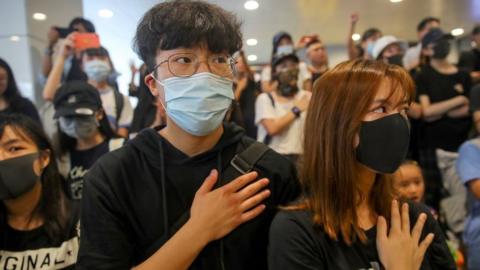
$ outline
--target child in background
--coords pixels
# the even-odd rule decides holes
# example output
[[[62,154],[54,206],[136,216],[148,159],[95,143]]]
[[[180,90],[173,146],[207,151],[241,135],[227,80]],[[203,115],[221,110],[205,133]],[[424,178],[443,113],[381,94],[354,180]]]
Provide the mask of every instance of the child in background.
[[[415,160],[406,160],[393,175],[393,184],[396,195],[400,198],[414,201],[420,203],[424,202],[425,184],[424,177],[421,168]],[[463,269],[464,261],[463,255],[459,248],[459,245],[453,241],[447,240],[447,244],[456,263],[458,269]],[[435,209],[428,206],[433,216],[438,220],[438,215]],[[447,239],[452,238],[450,234],[446,231]]]

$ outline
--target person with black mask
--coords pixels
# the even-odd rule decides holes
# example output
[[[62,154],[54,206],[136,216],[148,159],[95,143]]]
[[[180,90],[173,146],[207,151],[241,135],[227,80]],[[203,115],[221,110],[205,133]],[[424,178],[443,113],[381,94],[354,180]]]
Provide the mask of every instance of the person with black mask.
[[[80,33],[95,33],[95,28],[92,22],[82,17],[75,17],[69,24],[68,29],[63,29],[53,26],[49,31],[47,35],[48,41],[48,46],[45,51],[42,66],[42,75],[47,78],[53,67],[56,60],[60,55],[61,46],[63,41],[69,33],[75,32]],[[80,54],[71,51],[64,63],[65,67],[63,71],[63,81],[80,80],[87,80],[86,74],[81,70],[80,63]],[[62,33],[62,31],[67,31],[66,33]]]
[[[102,157],[89,171],[84,182],[82,205],[80,252],[77,269],[148,269],[177,270],[184,269],[207,270],[227,269],[231,270],[266,269],[268,227],[279,206],[295,199],[300,194],[294,165],[271,149],[245,136],[244,130],[233,124],[222,122],[234,99],[233,82],[234,60],[231,55],[242,48],[240,25],[235,16],[216,5],[201,1],[166,1],[153,6],[139,22],[134,42],[135,49],[150,72],[144,79],[151,92],[165,109],[167,124],[156,129],[145,129],[125,146]]]
[[[85,72],[88,78],[88,83],[94,86],[99,92],[102,100],[102,104],[111,126],[115,133],[123,137],[128,137],[128,129],[131,124],[133,116],[133,109],[128,97],[122,94],[107,83],[112,70],[112,66],[109,62],[109,56],[108,52],[104,47],[83,50],[81,54],[81,67],[83,72]],[[66,58],[70,52],[75,50],[74,43],[70,35],[63,43],[61,47],[61,53],[48,78],[43,90],[43,96],[45,100],[52,101],[61,82],[61,76]]]
[[[408,47],[407,43],[396,38],[395,36],[388,35],[380,38],[376,41],[373,48],[372,55],[373,59],[380,60],[384,61],[385,63],[394,64],[398,65],[403,67],[403,59],[405,51]]]
[[[19,90],[14,76],[12,70],[6,61],[0,58],[0,115],[5,114],[11,114],[16,113],[25,115],[38,122],[40,122],[40,118],[37,110],[33,103],[29,99],[22,97]]]
[[[71,199],[78,200],[82,197],[83,180],[86,173],[101,156],[122,146],[124,142],[124,138],[115,138],[115,134],[111,128],[106,115],[102,107],[102,102],[98,92],[95,88],[86,82],[78,81],[74,81],[63,84],[58,91],[53,102],[55,110],[54,116],[58,121],[57,145],[59,154],[58,164],[60,172],[66,181],[65,183],[67,194]]]
[[[422,117],[423,121],[419,149],[419,162],[424,169],[427,189],[426,200],[429,205],[438,209],[438,203],[441,198],[442,180],[437,166],[435,149],[439,148],[447,151],[456,152],[462,143],[467,140],[469,132],[472,126],[472,122],[469,111],[469,97],[471,85],[470,75],[465,71],[460,70],[454,65],[447,62],[447,57],[450,51],[450,43],[451,35],[446,34],[438,28],[434,28],[422,38],[422,51],[428,58],[428,64],[422,67],[416,79],[418,97],[423,111]]]
[[[303,127],[307,108],[310,100],[311,93],[298,88],[297,81],[299,70],[299,58],[294,54],[286,54],[274,58],[272,64],[274,87],[274,91],[267,93],[263,93],[257,97],[255,108],[255,122],[258,126],[258,131],[257,140],[266,144],[279,153],[287,157],[291,160],[295,162],[303,151],[299,138],[303,138]]]
[[[473,47],[470,51],[462,52],[460,56],[458,66],[463,69],[467,70],[470,74],[474,84],[480,84],[480,25],[478,25],[473,28],[471,35],[472,37],[472,43]]]
[[[273,221],[270,230],[268,262],[269,269],[310,270],[330,269],[343,270],[359,269],[416,270],[456,270],[455,265],[440,227],[426,206],[418,203],[395,200],[391,177],[406,157],[409,140],[409,127],[406,111],[414,95],[414,84],[407,71],[396,65],[390,65],[380,61],[352,60],[338,65],[326,73],[315,83],[310,106],[305,124],[304,155],[301,173],[304,196],[293,204],[282,208]]]
[[[56,167],[54,150],[40,125],[23,115],[0,115],[0,269],[46,269],[50,270],[59,269],[74,269],[76,263],[79,246],[79,208],[77,204],[69,200],[64,193],[62,186],[62,179]]]
[[[273,43],[272,50],[271,60],[276,57],[280,55],[292,54],[296,54],[296,50],[292,36],[288,33],[284,31],[280,31],[274,35],[272,43]],[[261,75],[261,90],[264,92],[270,92],[274,90],[274,81],[272,75],[273,71],[270,65],[266,65],[262,70]],[[308,71],[306,64],[303,62],[299,62],[299,72],[297,82],[299,88],[303,89],[307,89],[310,84],[309,79],[311,79],[311,75]]]
[[[319,38],[313,38],[305,45],[306,51],[306,56],[309,61],[308,69],[311,74],[310,85],[309,90],[311,90],[314,82],[326,72],[329,70],[328,63],[328,55],[326,50],[325,45]]]

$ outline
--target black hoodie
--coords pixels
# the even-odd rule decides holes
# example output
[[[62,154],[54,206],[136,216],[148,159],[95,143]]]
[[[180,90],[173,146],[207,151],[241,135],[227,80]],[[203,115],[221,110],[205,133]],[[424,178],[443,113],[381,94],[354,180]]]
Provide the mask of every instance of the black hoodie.
[[[153,255],[178,228],[172,229],[178,221],[187,218],[195,193],[211,170],[215,168],[220,172],[220,186],[240,175],[231,175],[230,161],[236,153],[241,152],[254,141],[245,136],[243,129],[231,124],[225,124],[223,134],[216,146],[209,151],[190,158],[164,139],[153,129],[146,129],[121,149],[104,155],[89,172],[84,182],[81,223],[81,242],[79,256],[77,265],[78,269],[129,269]],[[273,150],[269,150],[256,164],[254,170],[259,173],[259,178],[266,177],[270,180],[269,188],[272,193],[265,203],[267,208],[260,216],[240,226],[225,237],[206,246],[189,269],[222,270],[267,269],[267,247],[269,226],[279,206],[295,199],[300,192],[294,165]]]

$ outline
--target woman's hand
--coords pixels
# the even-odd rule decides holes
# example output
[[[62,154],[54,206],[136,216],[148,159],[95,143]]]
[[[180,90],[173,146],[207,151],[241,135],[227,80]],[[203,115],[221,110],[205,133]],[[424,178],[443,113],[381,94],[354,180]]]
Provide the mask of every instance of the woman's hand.
[[[265,205],[259,204],[270,195],[270,191],[266,190],[260,191],[268,185],[269,181],[266,178],[255,181],[258,175],[255,171],[241,176],[229,183],[221,187],[214,189],[213,188],[218,178],[218,172],[213,170],[196,193],[191,209],[191,216],[188,223],[194,228],[198,229],[199,232],[205,235],[208,242],[222,238],[241,224],[250,220],[257,216],[265,209]]]
[[[392,203],[390,231],[388,232],[387,224],[384,217],[379,217],[377,223],[377,247],[380,260],[384,267],[388,270],[416,270],[420,269],[425,253],[427,249],[433,240],[434,236],[431,232],[419,245],[421,233],[427,217],[424,213],[420,214],[412,231],[410,231],[410,225],[408,204],[403,204],[401,216],[399,210],[398,203],[395,199]]]
[[[74,37],[75,33],[71,33],[63,40],[61,45],[60,48],[60,56],[64,58],[64,59],[73,54],[74,50]]]

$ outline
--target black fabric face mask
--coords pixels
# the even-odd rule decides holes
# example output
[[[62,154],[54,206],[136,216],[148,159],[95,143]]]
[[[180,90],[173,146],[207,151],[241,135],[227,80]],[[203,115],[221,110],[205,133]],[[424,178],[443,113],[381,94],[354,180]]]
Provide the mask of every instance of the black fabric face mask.
[[[279,72],[277,75],[278,85],[278,89],[281,95],[286,97],[290,97],[295,95],[299,90],[297,84],[298,76],[299,72],[298,68],[293,68],[295,69],[290,69],[285,71]]]
[[[403,54],[400,54],[392,56],[388,58],[387,57],[387,62],[390,64],[398,65],[399,66],[403,66],[403,59],[404,55]]]
[[[359,162],[373,170],[380,173],[392,173],[396,171],[406,157],[408,150],[410,135],[410,129],[408,120],[399,113],[391,115],[372,121],[364,121],[360,127],[359,138],[359,144],[356,150],[356,157]]]
[[[448,55],[450,51],[450,44],[448,40],[446,39],[442,39],[436,43],[433,48],[433,53],[432,58],[437,59],[445,59]]]
[[[0,200],[16,198],[31,190],[34,186],[39,178],[35,173],[33,168],[33,164],[40,154],[34,153],[18,157],[0,161]]]

